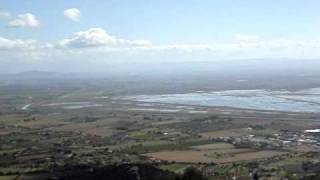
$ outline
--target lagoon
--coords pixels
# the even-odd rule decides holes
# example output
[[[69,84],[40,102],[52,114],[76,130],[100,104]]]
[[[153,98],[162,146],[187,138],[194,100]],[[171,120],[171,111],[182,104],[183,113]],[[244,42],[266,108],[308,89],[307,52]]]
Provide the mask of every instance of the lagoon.
[[[313,89],[309,89],[297,91],[289,91],[285,90],[279,91],[274,91],[261,89],[253,90],[238,90],[216,91],[207,92],[199,91],[190,93],[178,94],[145,95],[129,96],[123,98],[136,101],[148,103],[166,103],[170,104],[193,105],[215,107],[230,107],[250,109],[265,110],[279,111],[298,112],[320,112],[320,88],[315,88]]]

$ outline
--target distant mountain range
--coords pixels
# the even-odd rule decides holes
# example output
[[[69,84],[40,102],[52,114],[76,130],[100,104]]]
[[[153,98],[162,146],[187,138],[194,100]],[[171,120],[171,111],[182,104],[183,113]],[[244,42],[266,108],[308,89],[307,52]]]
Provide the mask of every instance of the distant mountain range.
[[[63,74],[55,72],[41,71],[27,71],[23,72],[14,74],[12,75],[17,77],[32,78],[47,78],[54,77],[52,78],[58,77],[62,75]]]
[[[64,73],[45,71],[39,71],[35,70],[33,71],[27,71],[18,73],[14,73],[0,74],[0,79],[65,79],[82,78],[89,77],[93,76],[93,74],[85,73]]]

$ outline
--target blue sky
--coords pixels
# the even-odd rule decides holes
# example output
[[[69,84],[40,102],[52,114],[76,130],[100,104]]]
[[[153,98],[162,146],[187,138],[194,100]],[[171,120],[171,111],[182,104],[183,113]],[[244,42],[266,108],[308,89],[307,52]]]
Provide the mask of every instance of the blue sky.
[[[319,52],[320,12],[319,14],[320,1],[316,0],[303,1],[299,0],[202,0],[163,0],[159,1],[143,0],[81,0],[56,0],[52,1],[34,0],[0,0],[0,60],[13,71],[15,66],[32,68],[31,64],[40,69],[51,65],[54,58],[56,70],[67,61],[77,61],[76,64],[105,63],[110,67],[114,63],[130,63],[168,61],[187,61],[227,59],[266,58],[319,58]],[[66,16],[64,12],[71,9],[79,11],[74,17]],[[94,62],[87,61],[94,58]]]

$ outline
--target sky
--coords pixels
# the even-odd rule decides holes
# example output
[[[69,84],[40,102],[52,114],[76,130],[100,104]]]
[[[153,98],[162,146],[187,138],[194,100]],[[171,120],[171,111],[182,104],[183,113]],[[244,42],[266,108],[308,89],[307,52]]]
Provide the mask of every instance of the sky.
[[[204,62],[213,63],[230,59],[237,59],[245,62],[245,59],[305,59],[320,59],[320,1],[316,0],[303,1],[299,0],[200,0],[163,0],[159,1],[145,0],[52,0],[48,1],[38,0],[0,0],[0,72],[17,72],[31,70],[38,70],[72,72],[103,72],[113,68],[141,64],[145,68],[149,64],[191,63]]]

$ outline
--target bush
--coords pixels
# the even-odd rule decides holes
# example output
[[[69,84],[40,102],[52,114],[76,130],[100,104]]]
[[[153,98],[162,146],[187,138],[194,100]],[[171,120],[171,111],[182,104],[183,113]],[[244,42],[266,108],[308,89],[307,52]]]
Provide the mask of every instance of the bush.
[[[184,172],[184,173],[181,178],[181,180],[208,180],[208,178],[207,178],[197,169],[193,167],[188,167]]]

